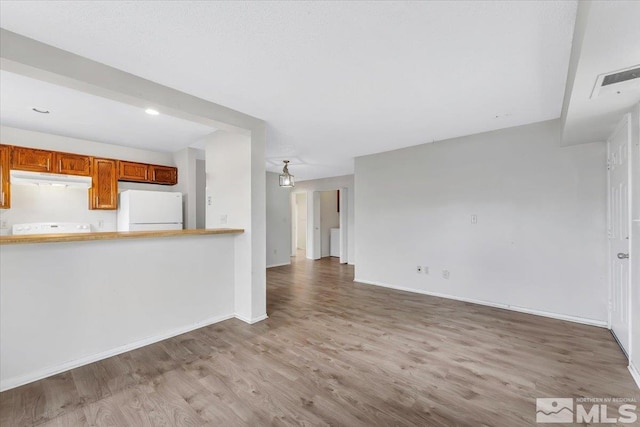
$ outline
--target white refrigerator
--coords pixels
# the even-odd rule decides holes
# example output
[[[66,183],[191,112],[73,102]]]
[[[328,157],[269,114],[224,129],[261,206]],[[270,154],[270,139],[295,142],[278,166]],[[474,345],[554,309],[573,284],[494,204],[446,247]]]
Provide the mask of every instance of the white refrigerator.
[[[119,193],[119,201],[117,215],[117,231],[179,230],[183,228],[183,218],[182,193],[176,192],[168,192],[133,190],[127,190]]]

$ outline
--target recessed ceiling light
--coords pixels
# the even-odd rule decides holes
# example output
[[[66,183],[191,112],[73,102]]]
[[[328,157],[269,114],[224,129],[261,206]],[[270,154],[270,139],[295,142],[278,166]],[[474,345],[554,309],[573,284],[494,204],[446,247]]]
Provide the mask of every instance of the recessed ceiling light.
[[[48,110],[34,107],[33,106],[32,111],[43,114],[48,114],[51,112]]]
[[[157,110],[149,108],[148,107],[145,111],[147,114],[152,115],[159,115],[159,112]]]

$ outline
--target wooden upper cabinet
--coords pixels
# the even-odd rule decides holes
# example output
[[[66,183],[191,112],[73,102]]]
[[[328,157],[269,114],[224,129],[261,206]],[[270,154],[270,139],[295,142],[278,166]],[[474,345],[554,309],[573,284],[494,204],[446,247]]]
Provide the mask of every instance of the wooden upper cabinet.
[[[51,151],[28,148],[20,147],[12,147],[11,164],[11,168],[19,170],[38,172],[53,172],[53,159],[54,153]]]
[[[54,156],[55,162],[55,172],[57,173],[70,175],[91,176],[92,162],[92,158],[88,156],[66,153],[56,152]]]
[[[147,164],[124,161],[118,161],[118,180],[124,181],[141,182],[149,182],[149,165]]]
[[[10,169],[10,161],[11,147],[4,145],[0,145],[0,208],[10,208],[10,177],[9,173]]]
[[[152,165],[150,167],[151,174],[150,172],[151,179],[150,179],[153,183],[167,185],[173,185],[177,184],[177,168],[173,167]]]
[[[92,186],[89,192],[89,209],[113,210],[117,209],[118,183],[117,164],[117,160],[94,158],[92,166]]]

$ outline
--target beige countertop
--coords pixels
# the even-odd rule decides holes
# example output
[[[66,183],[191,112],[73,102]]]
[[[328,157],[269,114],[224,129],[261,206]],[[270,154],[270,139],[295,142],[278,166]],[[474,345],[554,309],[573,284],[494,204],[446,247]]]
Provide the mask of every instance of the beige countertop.
[[[34,243],[67,242],[122,239],[143,238],[151,238],[185,236],[209,235],[222,234],[235,234],[244,233],[244,229],[219,228],[217,229],[200,229],[178,230],[146,231],[122,232],[100,232],[69,234],[52,234],[30,235],[22,235],[0,236],[0,245]]]

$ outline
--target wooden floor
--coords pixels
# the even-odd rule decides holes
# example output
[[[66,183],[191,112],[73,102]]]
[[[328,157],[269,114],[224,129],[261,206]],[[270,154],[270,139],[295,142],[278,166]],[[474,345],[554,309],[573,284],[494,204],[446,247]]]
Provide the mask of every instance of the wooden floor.
[[[535,397],[634,397],[640,401],[640,394],[627,370],[625,358],[607,330],[471,304],[353,283],[353,267],[338,264],[335,258],[312,262],[300,259],[294,265],[268,269],[268,320],[251,326],[233,319],[8,391],[0,394],[0,426],[145,426],[182,425],[235,426],[299,425],[316,426],[442,426],[463,425],[518,426],[535,425]]]

